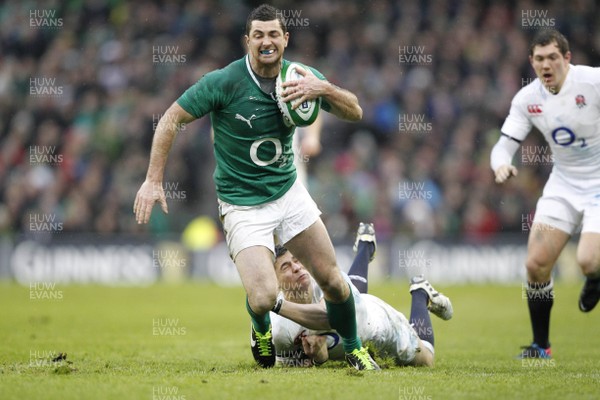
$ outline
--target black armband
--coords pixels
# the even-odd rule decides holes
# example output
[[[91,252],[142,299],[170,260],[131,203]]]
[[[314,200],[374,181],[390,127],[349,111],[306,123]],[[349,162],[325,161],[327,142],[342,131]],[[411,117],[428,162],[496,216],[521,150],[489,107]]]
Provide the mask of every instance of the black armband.
[[[522,141],[515,138],[506,134],[501,132],[501,136],[503,136],[509,139],[510,140],[515,141],[517,143],[521,144],[522,142]]]
[[[271,311],[275,313],[275,314],[279,314],[281,308],[284,300],[283,297],[279,297],[276,302],[276,303],[272,309]]]

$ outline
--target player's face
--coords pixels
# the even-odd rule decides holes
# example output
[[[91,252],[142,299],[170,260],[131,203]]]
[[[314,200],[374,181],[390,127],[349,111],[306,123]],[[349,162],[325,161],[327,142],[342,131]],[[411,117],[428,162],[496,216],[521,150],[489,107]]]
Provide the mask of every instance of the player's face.
[[[288,32],[284,33],[280,25],[279,21],[276,19],[269,21],[262,21],[256,20],[252,21],[249,36],[246,36],[246,43],[251,57],[259,63],[266,66],[278,64],[283,56],[284,50],[287,45],[289,36]]]
[[[275,269],[280,287],[286,290],[306,290],[310,282],[310,274],[297,258],[295,258],[289,251],[276,259],[275,264]]]
[[[530,62],[537,76],[551,93],[558,93],[566,77],[568,71],[571,55],[569,51],[563,56],[555,42],[542,46],[539,45],[534,47],[533,54],[530,58]]]

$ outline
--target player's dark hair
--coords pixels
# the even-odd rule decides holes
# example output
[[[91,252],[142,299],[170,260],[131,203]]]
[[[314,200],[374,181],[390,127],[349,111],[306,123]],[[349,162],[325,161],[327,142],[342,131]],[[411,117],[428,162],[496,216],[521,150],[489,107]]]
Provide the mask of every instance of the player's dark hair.
[[[246,27],[246,35],[250,34],[251,25],[253,20],[263,21],[267,21],[278,20],[283,33],[286,33],[287,31],[285,20],[282,13],[278,11],[275,7],[267,4],[262,4],[251,11],[247,18]]]
[[[275,259],[276,259],[282,256],[289,251],[288,250],[288,249],[283,246],[278,244],[278,245],[275,246]]]
[[[568,51],[569,53],[569,44],[567,39],[561,33],[556,30],[552,29],[544,29],[539,31],[534,37],[530,45],[529,54],[531,56],[533,56],[534,48],[537,46],[545,46],[554,42],[555,42],[561,53],[564,57]]]

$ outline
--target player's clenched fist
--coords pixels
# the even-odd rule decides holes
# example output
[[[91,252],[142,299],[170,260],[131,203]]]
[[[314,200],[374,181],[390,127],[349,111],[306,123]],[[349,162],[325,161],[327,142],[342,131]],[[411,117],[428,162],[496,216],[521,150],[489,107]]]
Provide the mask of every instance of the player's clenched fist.
[[[147,223],[149,220],[155,202],[159,202],[163,211],[168,215],[168,210],[165,193],[162,187],[162,182],[155,182],[145,181],[140,188],[136,195],[134,203],[133,211],[136,217],[137,224]]]
[[[496,183],[503,183],[512,176],[517,176],[518,173],[517,168],[511,165],[504,165],[500,167],[495,171],[495,179]]]

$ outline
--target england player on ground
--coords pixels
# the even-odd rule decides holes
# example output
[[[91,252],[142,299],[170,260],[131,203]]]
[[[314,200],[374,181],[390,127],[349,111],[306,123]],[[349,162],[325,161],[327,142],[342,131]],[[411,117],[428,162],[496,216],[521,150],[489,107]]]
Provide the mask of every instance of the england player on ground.
[[[535,36],[530,47],[530,62],[537,76],[534,81],[520,90],[513,99],[509,115],[501,129],[502,136],[491,152],[491,164],[497,183],[502,183],[512,176],[517,176],[517,170],[511,163],[513,156],[534,125],[541,132],[551,148],[554,159],[554,166],[538,202],[528,241],[528,255],[526,260],[528,305],[533,333],[533,342],[522,351],[520,358],[551,358],[549,335],[550,313],[554,299],[552,272],[556,260],[571,236],[581,231],[576,258],[586,279],[579,301],[580,311],[589,312],[594,308],[600,297],[600,68],[570,64],[571,58],[568,42],[563,35],[554,30],[542,30]]]
[[[164,212],[168,211],[162,184],[164,168],[178,126],[209,114],[214,132],[214,149],[216,168],[214,174],[220,215],[230,255],[236,266],[247,294],[247,309],[252,321],[251,346],[254,358],[261,367],[272,367],[275,361],[269,314],[275,304],[277,295],[277,279],[273,268],[274,234],[308,267],[324,292],[329,320],[341,336],[348,363],[358,369],[374,370],[379,368],[363,347],[357,333],[354,298],[337,265],[333,247],[316,205],[302,184],[298,181],[293,163],[292,138],[295,130],[285,124],[275,99],[276,78],[284,64],[290,62],[282,58],[289,38],[282,15],[273,6],[261,5],[252,11],[247,19],[245,42],[248,50],[247,55],[222,69],[208,73],[182,95],[166,112],[159,122],[153,140],[147,176],[136,197],[133,209],[138,223],[148,223],[154,202],[159,202]],[[362,110],[355,95],[330,83],[315,69],[300,71],[304,78],[283,83],[283,101],[292,103],[295,108],[304,101],[322,98],[322,109],[344,120],[357,121],[362,118]]]
[[[352,285],[352,292],[355,299],[359,336],[363,342],[373,346],[379,356],[393,358],[397,365],[432,366],[434,359],[434,336],[428,309],[445,320],[452,318],[452,305],[447,297],[439,293],[421,276],[412,279],[410,289],[412,300],[410,320],[381,299],[366,293],[368,265],[374,256],[376,243],[374,230],[372,224],[360,224],[355,245],[356,257],[346,278],[348,282],[356,282],[357,286]],[[274,313],[271,318],[273,326],[273,336],[278,364],[285,366],[296,366],[305,367],[322,364],[328,360],[343,360],[344,352],[340,345],[337,333],[329,326],[321,291],[301,262],[283,247],[277,246],[275,267],[281,292],[279,303],[279,315]]]

